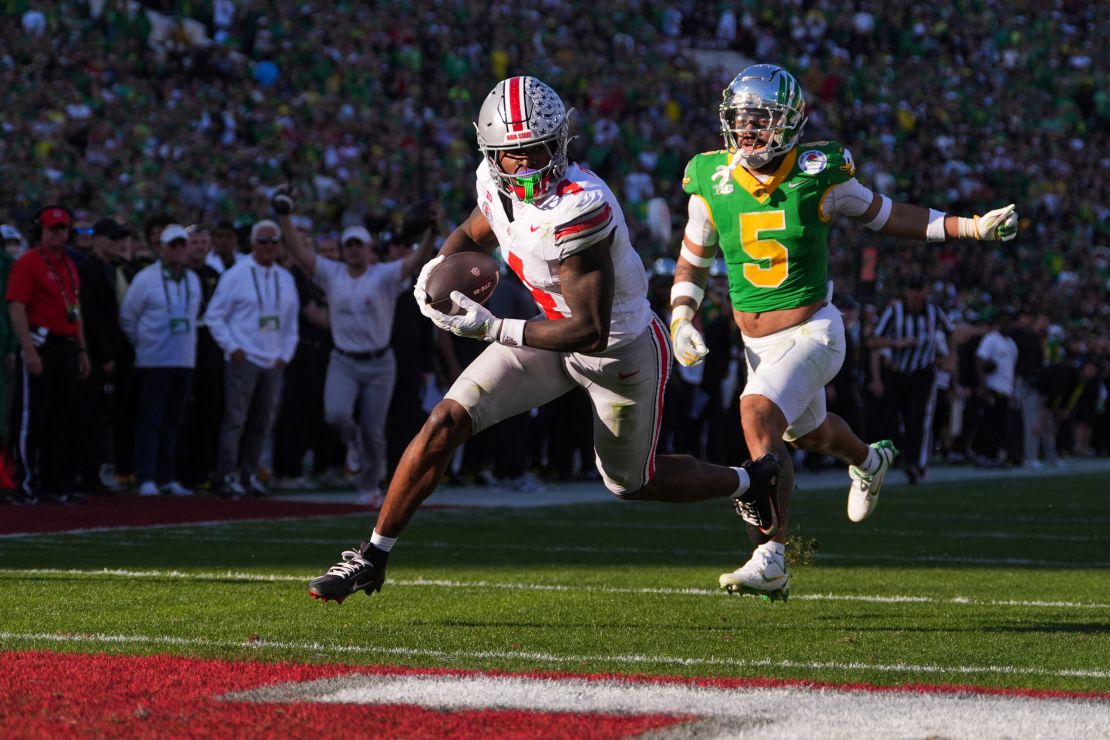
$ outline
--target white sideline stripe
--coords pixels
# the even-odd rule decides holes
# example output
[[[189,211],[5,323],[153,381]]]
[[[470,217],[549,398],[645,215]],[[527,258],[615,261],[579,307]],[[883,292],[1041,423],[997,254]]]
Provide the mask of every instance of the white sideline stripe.
[[[551,592],[668,595],[722,597],[727,596],[719,589],[648,587],[639,588],[479,581],[462,581],[439,579],[392,579],[386,582],[391,586],[414,587],[491,589]],[[197,581],[258,582],[289,582],[306,583],[307,577],[303,576],[226,571],[222,572],[199,572],[111,569],[0,569],[0,575],[73,575],[99,577],[114,577],[134,579],[163,578]],[[1096,603],[1032,600],[984,600],[961,597],[943,598],[920,596],[894,595],[888,596],[826,593],[791,595],[790,600],[807,601],[837,601],[879,603],[911,603],[1001,606],[1077,609],[1110,609],[1110,603]]]
[[[223,695],[224,700],[267,702],[310,702],[382,705],[412,705],[439,710],[488,709],[628,715],[693,715],[700,719],[661,731],[662,737],[799,738],[864,737],[1103,737],[1110,718],[1110,706],[1095,701],[994,695],[875,692],[797,687],[728,688],[569,678],[554,679],[502,676],[369,675],[356,673],[328,679],[266,687]]]
[[[409,657],[431,657],[444,660],[475,659],[527,660],[542,663],[587,663],[591,661],[618,663],[662,665],[752,667],[817,670],[821,669],[902,673],[952,674],[963,675],[974,674],[1033,675],[1053,677],[1110,678],[1110,671],[1091,669],[1051,669],[1036,667],[1000,665],[972,666],[943,666],[902,663],[874,664],[861,662],[772,660],[767,659],[706,658],[635,654],[625,655],[563,655],[517,651],[462,650],[450,651],[422,648],[363,645],[341,645],[318,642],[272,641],[263,639],[239,641],[153,635],[86,633],[32,633],[0,632],[0,641],[117,644],[150,644],[195,647],[266,649],[359,654],[385,654]]]
[[[857,562],[968,564],[972,565],[1025,566],[1080,569],[1110,568],[1110,561],[1064,561],[1017,558],[988,558],[948,555],[897,556],[870,553],[864,554],[851,554],[819,551],[815,556],[819,560],[835,560]],[[501,550],[535,552],[535,546],[525,544],[503,543],[465,543],[445,541],[423,541],[414,539],[405,541],[413,546],[437,549],[466,550]],[[574,546],[570,545],[546,545],[543,550],[550,552],[589,553],[654,554],[659,551],[655,548]],[[667,551],[676,555],[735,557],[736,553],[730,550],[712,550],[671,548]],[[273,536],[252,538],[241,534],[234,534],[225,537],[205,535],[206,541],[243,543],[258,542],[272,542]],[[303,538],[281,538],[284,544],[335,544],[335,538]],[[112,542],[114,546],[138,546],[144,543],[131,541],[139,538],[129,535],[127,540]],[[32,539],[29,544],[35,545],[36,541]]]

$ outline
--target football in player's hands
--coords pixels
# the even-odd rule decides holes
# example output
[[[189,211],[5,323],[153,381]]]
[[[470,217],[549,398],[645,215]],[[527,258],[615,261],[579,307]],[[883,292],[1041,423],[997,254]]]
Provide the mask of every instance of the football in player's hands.
[[[499,265],[496,259],[482,252],[470,251],[462,251],[445,257],[430,273],[425,288],[428,305],[440,312],[450,315],[460,313],[460,309],[450,297],[453,291],[458,291],[480,304],[484,304],[494,293],[499,281]]]

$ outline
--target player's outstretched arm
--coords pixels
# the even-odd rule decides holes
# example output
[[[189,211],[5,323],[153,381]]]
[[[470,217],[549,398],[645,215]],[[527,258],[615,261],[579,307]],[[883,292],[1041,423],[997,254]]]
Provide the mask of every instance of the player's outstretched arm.
[[[277,188],[271,198],[271,205],[278,217],[278,221],[282,234],[282,241],[285,248],[304,273],[311,278],[315,272],[316,256],[314,251],[305,245],[292,221],[292,215],[295,211],[296,205],[292,188],[286,184]]]
[[[992,241],[1009,241],[1017,235],[1018,217],[1014,203],[991,211],[981,216],[964,217],[953,215],[911,204],[892,201],[888,196],[876,194],[870,205],[862,214],[853,218],[869,228],[891,236],[935,242],[940,242],[952,238]]]

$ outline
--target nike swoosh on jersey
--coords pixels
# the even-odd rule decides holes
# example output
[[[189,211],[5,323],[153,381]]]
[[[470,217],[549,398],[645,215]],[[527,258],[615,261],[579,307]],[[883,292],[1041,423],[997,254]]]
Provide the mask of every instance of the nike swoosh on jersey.
[[[788,183],[788,187],[792,189],[797,187],[803,184],[803,182],[799,181],[798,182],[794,182]]]
[[[540,226],[536,225],[531,225],[530,228],[530,232],[535,232],[541,228]]]

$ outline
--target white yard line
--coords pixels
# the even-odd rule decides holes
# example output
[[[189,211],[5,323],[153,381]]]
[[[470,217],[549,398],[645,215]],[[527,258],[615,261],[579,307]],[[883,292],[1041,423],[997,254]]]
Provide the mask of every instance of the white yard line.
[[[150,579],[170,579],[192,581],[307,583],[308,576],[227,571],[217,572],[189,572],[173,570],[81,569],[6,569],[0,569],[0,576],[83,576],[91,578]],[[484,581],[463,581],[440,579],[391,579],[386,582],[391,586],[422,588],[439,588],[494,589],[520,591],[616,594],[643,594],[676,596],[725,597],[721,589],[646,587],[637,588]],[[975,599],[960,596],[948,598],[922,596],[841,594],[791,594],[790,601],[803,601],[957,605],[1068,609],[1110,609],[1110,603],[1100,603],[1036,600],[997,600]]]
[[[1000,675],[1027,675],[1063,678],[1110,678],[1110,671],[1095,669],[1053,669],[1031,666],[993,665],[957,665],[953,666],[901,663],[886,664],[858,662],[686,657],[644,654],[590,655],[561,655],[523,651],[451,650],[370,645],[332,644],[320,642],[276,641],[261,639],[239,641],[157,635],[91,633],[83,634],[69,632],[62,634],[45,632],[29,633],[0,631],[0,641],[106,644],[144,644],[227,649],[282,650],[302,652],[385,655],[394,655],[411,658],[428,657],[444,660],[477,659],[520,660],[552,664],[602,662],[608,663],[689,666],[716,666],[849,671],[949,675],[993,674]]]

